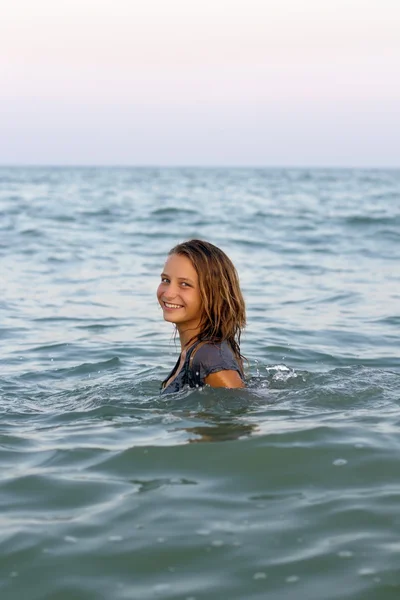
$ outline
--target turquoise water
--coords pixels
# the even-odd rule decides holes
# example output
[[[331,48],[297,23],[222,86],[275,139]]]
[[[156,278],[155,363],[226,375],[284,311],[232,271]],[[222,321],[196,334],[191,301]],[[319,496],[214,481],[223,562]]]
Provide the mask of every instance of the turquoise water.
[[[399,476],[400,422],[400,171],[347,170],[2,168],[0,174],[0,329],[1,348],[0,395],[0,596],[2,600],[238,599],[299,600],[397,600],[400,596],[400,481]],[[179,346],[156,304],[155,293],[166,252],[177,242],[193,237],[202,237],[222,247],[237,265],[248,309],[248,326],[243,339],[249,385],[245,390],[184,391],[174,397],[160,398],[159,384],[176,361]]]

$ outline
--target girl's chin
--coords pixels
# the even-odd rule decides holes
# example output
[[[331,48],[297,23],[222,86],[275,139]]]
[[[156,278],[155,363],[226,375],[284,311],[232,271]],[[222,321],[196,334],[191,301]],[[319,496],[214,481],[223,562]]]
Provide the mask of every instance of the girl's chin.
[[[171,322],[180,322],[182,317],[179,316],[181,315],[174,314],[171,312],[163,311],[164,320]]]

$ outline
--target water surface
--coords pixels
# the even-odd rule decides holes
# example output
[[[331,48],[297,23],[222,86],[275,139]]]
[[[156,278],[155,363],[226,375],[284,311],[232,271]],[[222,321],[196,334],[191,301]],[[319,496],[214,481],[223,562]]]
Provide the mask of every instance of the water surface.
[[[398,600],[400,593],[400,485],[399,481],[400,383],[400,171],[347,170],[4,168],[0,170],[0,332],[1,346],[0,397],[0,591],[2,600],[139,599]],[[237,265],[247,305],[248,323],[241,348],[247,359],[247,390],[187,390],[161,399],[159,385],[175,362],[179,348],[156,303],[155,292],[166,253],[176,243],[192,237],[204,238],[222,247]]]

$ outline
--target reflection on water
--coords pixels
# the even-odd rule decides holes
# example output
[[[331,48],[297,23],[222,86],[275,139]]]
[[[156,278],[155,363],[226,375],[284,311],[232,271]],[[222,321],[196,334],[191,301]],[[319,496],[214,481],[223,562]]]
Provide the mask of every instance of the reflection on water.
[[[257,430],[257,426],[243,423],[222,422],[207,425],[205,426],[198,426],[186,428],[185,429],[189,434],[193,434],[197,437],[194,439],[190,438],[189,443],[208,442],[216,442],[239,439],[246,436],[250,436],[253,432]]]

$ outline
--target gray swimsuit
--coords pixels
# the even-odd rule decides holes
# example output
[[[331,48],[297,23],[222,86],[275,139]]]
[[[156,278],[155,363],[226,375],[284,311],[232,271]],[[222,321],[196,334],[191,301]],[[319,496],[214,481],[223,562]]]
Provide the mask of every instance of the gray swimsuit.
[[[238,362],[232,350],[230,344],[226,341],[221,342],[208,342],[200,346],[194,355],[192,363],[190,363],[190,359],[193,352],[200,342],[195,342],[189,349],[186,356],[185,361],[180,371],[167,387],[162,388],[161,394],[174,393],[179,391],[186,385],[192,388],[202,388],[205,384],[205,378],[209,375],[216,372],[226,370],[232,370],[238,372],[241,378],[243,378]],[[163,383],[163,385],[175,374],[179,366],[180,360],[179,356],[176,365]]]

